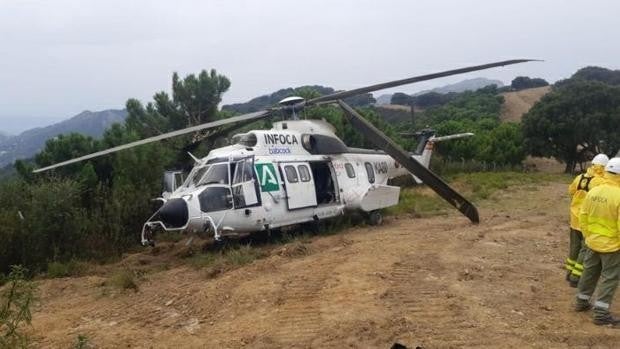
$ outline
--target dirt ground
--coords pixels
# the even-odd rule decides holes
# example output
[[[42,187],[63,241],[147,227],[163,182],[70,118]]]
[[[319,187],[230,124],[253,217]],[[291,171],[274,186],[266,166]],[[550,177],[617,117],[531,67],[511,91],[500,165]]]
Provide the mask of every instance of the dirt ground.
[[[543,86],[545,87],[532,88],[519,91],[502,93],[504,97],[504,102],[502,106],[500,119],[504,121],[509,121],[516,122],[520,121],[523,115],[530,110],[530,108],[546,94],[551,90],[550,86]]]
[[[140,282],[139,291],[106,292],[103,275],[40,281],[40,303],[33,315],[32,334],[37,348],[70,348],[79,334],[85,336],[93,348],[130,348],[390,348],[396,341],[410,348],[499,348],[608,348],[620,346],[620,330],[593,326],[588,315],[572,312],[574,292],[565,282],[562,263],[567,246],[566,183],[554,183],[509,189],[480,204],[482,224],[474,226],[456,213],[431,218],[389,217],[382,227],[357,227],[335,235],[313,237],[306,245],[308,253],[290,257],[278,247],[267,257],[215,277],[208,277],[203,270],[182,265],[149,274]],[[149,254],[145,251],[142,264],[149,265]]]

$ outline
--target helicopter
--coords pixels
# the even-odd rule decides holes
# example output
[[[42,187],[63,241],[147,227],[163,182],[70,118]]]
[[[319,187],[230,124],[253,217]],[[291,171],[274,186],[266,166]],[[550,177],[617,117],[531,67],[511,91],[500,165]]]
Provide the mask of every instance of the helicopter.
[[[185,179],[181,171],[167,171],[164,175],[164,192],[158,200],[163,203],[144,224],[141,234],[141,244],[153,246],[155,233],[161,231],[178,231],[210,234],[216,240],[328,219],[356,211],[364,213],[371,225],[379,225],[383,220],[381,210],[399,203],[400,187],[388,184],[390,179],[409,174],[419,183],[425,184],[475,224],[480,221],[476,207],[428,168],[434,144],[442,141],[471,136],[467,133],[439,137],[431,130],[424,130],[415,134],[420,140],[414,152],[407,152],[342,100],[348,97],[412,83],[480,70],[532,61],[531,59],[514,59],[413,77],[330,94],[310,99],[293,96],[284,99],[271,108],[185,128],[100,151],[34,170],[37,173],[119,151],[181,135],[212,129],[212,135],[228,132],[255,121],[272,118],[279,113],[286,115],[282,120],[274,122],[271,129],[250,131],[232,136],[231,145],[211,150],[206,157],[199,158],[190,154],[195,164]],[[304,109],[327,104],[335,104],[342,108],[346,120],[377,149],[364,149],[348,147],[336,134],[334,127],[324,120],[299,118]]]

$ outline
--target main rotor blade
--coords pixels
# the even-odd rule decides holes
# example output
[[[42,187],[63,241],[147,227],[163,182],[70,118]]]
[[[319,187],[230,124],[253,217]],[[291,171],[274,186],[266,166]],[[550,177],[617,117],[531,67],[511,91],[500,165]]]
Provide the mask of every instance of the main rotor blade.
[[[258,120],[270,116],[273,110],[264,110],[256,112],[228,118],[198,125],[166,133],[115,147],[100,151],[76,158],[38,169],[36,169],[32,172],[37,173],[74,163],[90,159],[115,152],[150,143],[173,137],[207,129],[234,123]]]
[[[388,82],[373,85],[346,91],[342,91],[308,100],[305,105],[309,105],[327,103],[357,95],[384,89],[418,82],[430,80],[443,77],[460,74],[492,68],[538,60],[526,59],[515,59],[481,65],[462,68],[424,75]]]
[[[352,108],[341,100],[336,101],[344,111],[347,118],[354,128],[355,128],[366,138],[379,148],[392,157],[449,203],[470,219],[471,223],[479,223],[479,217],[478,212],[475,206],[453,189],[439,177],[421,164],[402,148],[360,115]]]
[[[183,149],[186,152],[192,152],[202,143],[207,140],[211,139],[215,139],[228,134],[238,129],[246,126],[256,121],[257,120],[249,119],[251,120],[240,121],[237,123],[230,126],[224,127],[221,128],[201,137],[197,140],[185,146]]]

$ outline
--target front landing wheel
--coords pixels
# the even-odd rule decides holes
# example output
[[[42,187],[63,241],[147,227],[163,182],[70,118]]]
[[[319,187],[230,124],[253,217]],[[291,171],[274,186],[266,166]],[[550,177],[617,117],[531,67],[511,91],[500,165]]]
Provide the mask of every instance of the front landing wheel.
[[[383,221],[383,217],[381,212],[378,210],[373,210],[375,211],[371,211],[368,215],[368,223],[373,226],[381,225]]]

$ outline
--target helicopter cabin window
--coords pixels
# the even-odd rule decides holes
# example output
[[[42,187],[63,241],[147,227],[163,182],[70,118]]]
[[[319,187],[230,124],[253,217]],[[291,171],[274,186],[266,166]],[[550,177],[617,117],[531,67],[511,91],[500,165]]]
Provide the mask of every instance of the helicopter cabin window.
[[[222,184],[227,185],[229,184],[229,180],[228,163],[223,163],[219,164],[215,164],[210,166],[204,177],[200,180],[199,185],[218,184]]]
[[[233,204],[232,195],[230,189],[226,187],[210,187],[201,192],[198,197],[200,205],[201,211],[206,212],[212,212],[224,210],[231,209],[233,208]]]
[[[298,182],[298,178],[297,173],[294,166],[288,165],[284,167],[286,177],[288,182],[291,183],[296,183]]]
[[[303,182],[309,182],[311,179],[310,173],[308,167],[305,165],[299,165],[298,168],[300,180]]]
[[[350,163],[345,163],[345,169],[348,177],[351,178],[355,178],[355,171],[353,167]]]
[[[373,184],[375,181],[375,176],[373,168],[371,164],[367,162],[366,161],[365,166],[369,183]]]

